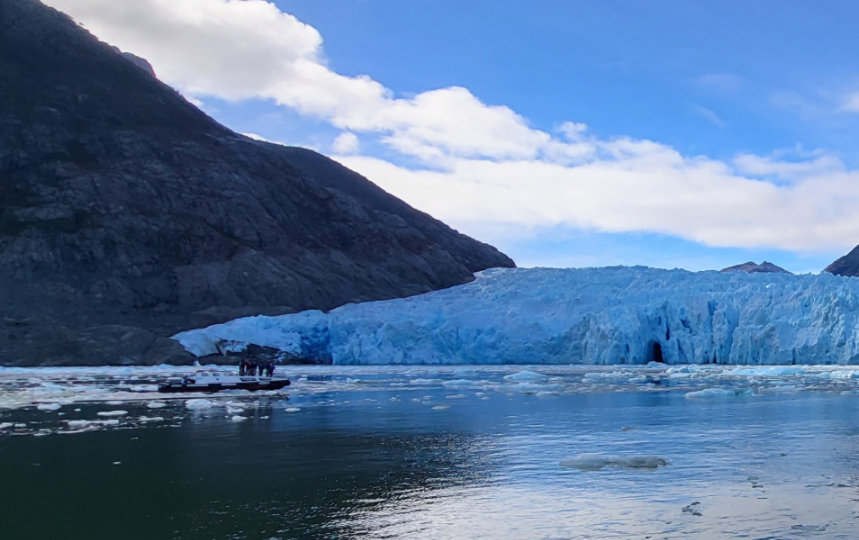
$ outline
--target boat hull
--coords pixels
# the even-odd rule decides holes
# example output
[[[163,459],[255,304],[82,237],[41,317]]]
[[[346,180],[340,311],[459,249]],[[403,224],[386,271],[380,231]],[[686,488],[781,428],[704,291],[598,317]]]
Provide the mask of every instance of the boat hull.
[[[162,393],[186,393],[190,392],[213,393],[225,390],[245,390],[249,391],[272,390],[276,390],[291,385],[290,379],[257,379],[232,382],[176,382],[164,384],[159,386],[158,391]]]

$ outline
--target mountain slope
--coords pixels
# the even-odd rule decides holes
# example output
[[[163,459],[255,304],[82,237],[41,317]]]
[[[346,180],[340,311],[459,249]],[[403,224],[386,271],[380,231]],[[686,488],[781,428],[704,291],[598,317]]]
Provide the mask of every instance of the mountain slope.
[[[786,270],[774,264],[764,260],[761,264],[754,263],[752,260],[745,263],[724,268],[719,271],[723,272],[742,271],[749,273],[791,273]]]
[[[835,275],[854,276],[859,276],[859,246],[857,246],[847,254],[839,258],[825,268],[824,271]]]
[[[398,297],[467,282],[475,271],[496,266],[514,266],[512,261],[492,247],[467,237],[390,195],[356,173],[315,152],[250,140],[214,122],[133,60],[94,38],[64,15],[33,0],[4,0],[0,5],[0,195],[0,330],[0,364],[156,362],[181,359],[182,353],[166,336],[179,330],[253,313],[281,313],[310,308],[326,309],[352,301]]]

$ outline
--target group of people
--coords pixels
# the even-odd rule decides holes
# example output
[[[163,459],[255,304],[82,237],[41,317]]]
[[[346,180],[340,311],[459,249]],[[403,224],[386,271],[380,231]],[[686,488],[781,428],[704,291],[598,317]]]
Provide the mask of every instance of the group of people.
[[[275,369],[275,365],[273,361],[258,361],[245,358],[240,362],[239,371],[239,376],[263,376],[272,377]]]

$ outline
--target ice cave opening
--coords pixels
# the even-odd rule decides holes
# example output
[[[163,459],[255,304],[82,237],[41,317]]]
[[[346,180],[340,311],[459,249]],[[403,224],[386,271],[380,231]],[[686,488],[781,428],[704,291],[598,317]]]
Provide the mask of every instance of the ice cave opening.
[[[665,363],[663,356],[661,344],[652,340],[648,345],[646,353],[647,355],[647,362]]]

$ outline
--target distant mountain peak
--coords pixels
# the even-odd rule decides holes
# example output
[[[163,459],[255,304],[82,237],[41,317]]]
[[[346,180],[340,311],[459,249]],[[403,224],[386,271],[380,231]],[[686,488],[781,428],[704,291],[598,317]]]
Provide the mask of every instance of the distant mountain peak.
[[[726,272],[741,271],[749,273],[786,273],[790,274],[790,272],[768,261],[763,261],[760,265],[752,261],[749,261],[738,265],[727,267],[719,271]]]
[[[859,276],[859,244],[847,254],[839,258],[825,268],[824,271],[835,275],[852,276]]]

